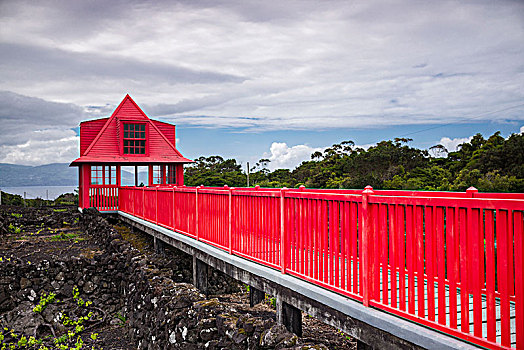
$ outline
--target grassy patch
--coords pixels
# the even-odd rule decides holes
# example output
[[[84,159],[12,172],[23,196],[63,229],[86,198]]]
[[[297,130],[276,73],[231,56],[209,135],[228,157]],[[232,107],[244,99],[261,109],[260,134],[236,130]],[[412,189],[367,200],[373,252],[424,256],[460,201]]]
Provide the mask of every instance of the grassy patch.
[[[53,212],[65,212],[69,209],[64,209],[66,208],[62,209],[53,209]]]
[[[19,240],[27,240],[31,239],[31,237],[26,235],[22,236],[18,236],[12,237],[13,239],[18,241]]]
[[[74,240],[72,239],[79,241],[84,239],[79,237],[79,234],[75,233],[67,233],[61,232],[60,234],[52,236],[46,239],[49,241],[57,241]]]
[[[21,228],[19,227],[17,227],[11,223],[10,223],[8,227],[8,231],[12,233],[19,234],[21,232]]]

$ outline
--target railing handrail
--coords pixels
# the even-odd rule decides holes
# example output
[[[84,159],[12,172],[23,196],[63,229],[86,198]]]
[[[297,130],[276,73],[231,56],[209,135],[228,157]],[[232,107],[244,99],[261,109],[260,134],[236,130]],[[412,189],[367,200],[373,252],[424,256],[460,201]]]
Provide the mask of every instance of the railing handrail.
[[[429,191],[407,190],[381,190],[373,189],[374,195],[387,196],[412,197],[443,198],[467,198],[490,199],[507,199],[524,200],[524,193],[502,193],[474,192],[474,197],[467,191],[462,192],[452,191]],[[289,188],[288,191],[293,192],[299,191],[305,193],[327,193],[338,194],[361,195],[363,190],[361,189],[326,189],[304,188]],[[151,189],[156,188],[159,190],[169,190],[174,189],[178,191],[194,191],[198,186],[188,186],[164,185],[140,186],[119,186],[122,188],[147,188]],[[235,192],[252,192],[256,191],[263,192],[280,192],[281,188],[245,187],[235,187]],[[226,190],[225,187],[207,186],[200,185],[199,187],[204,190],[209,191],[217,190],[222,191]],[[114,187],[117,185],[90,185],[100,187]]]

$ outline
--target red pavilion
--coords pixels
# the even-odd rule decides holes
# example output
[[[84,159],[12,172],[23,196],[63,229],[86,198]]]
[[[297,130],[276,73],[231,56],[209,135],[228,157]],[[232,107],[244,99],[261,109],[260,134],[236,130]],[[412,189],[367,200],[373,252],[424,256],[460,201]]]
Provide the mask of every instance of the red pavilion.
[[[73,161],[70,166],[79,166],[79,207],[84,208],[98,205],[100,201],[107,201],[104,206],[117,208],[118,192],[118,186],[179,186],[184,184],[183,164],[193,162],[183,156],[176,148],[175,125],[150,119],[133,100],[130,96],[126,95],[122,101],[110,117],[82,122],[80,126],[80,157]]]

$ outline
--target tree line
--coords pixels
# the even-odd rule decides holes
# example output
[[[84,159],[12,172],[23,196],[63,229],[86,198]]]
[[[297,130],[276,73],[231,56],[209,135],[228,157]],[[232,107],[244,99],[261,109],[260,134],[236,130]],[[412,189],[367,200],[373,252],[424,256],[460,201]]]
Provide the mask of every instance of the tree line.
[[[345,141],[335,144],[321,152],[314,152],[309,160],[303,162],[293,170],[285,169],[278,169],[271,171],[267,168],[270,161],[262,158],[250,170],[250,186],[259,185],[263,187],[282,187],[295,188],[302,185],[311,188],[359,189],[369,185],[376,189],[463,191],[472,185],[482,192],[524,192],[524,134],[513,134],[506,139],[497,132],[485,139],[479,132],[471,140],[460,145],[457,151],[449,152],[443,145],[436,145],[427,150],[419,149],[408,145],[411,139],[401,138],[379,142],[366,150],[355,146],[354,141]],[[247,173],[242,169],[242,165],[234,159],[226,159],[217,155],[206,157],[202,156],[185,169],[185,183],[189,186],[222,186],[226,184],[233,187],[245,187],[247,182]]]
[[[41,198],[29,199],[25,199],[20,195],[16,194],[12,194],[1,191],[0,190],[1,202],[2,205],[25,206],[33,207],[50,206],[58,206],[71,205],[78,206],[78,193],[68,193],[62,194],[54,200],[46,200]],[[77,190],[74,191],[77,192]]]

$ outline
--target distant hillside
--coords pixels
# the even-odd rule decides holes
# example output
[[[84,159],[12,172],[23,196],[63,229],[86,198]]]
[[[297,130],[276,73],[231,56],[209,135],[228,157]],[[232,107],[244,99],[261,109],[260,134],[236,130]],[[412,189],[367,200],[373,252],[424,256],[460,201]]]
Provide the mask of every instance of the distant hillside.
[[[78,186],[78,167],[69,167],[69,163],[56,163],[37,166],[28,166],[4,163],[0,163],[0,187],[44,186]],[[127,184],[134,183],[134,174],[124,170],[122,172],[122,181]]]
[[[37,166],[29,166],[1,163],[0,163],[0,187],[40,186],[61,186],[78,185],[78,171],[77,167],[69,167],[67,163],[56,163]]]

